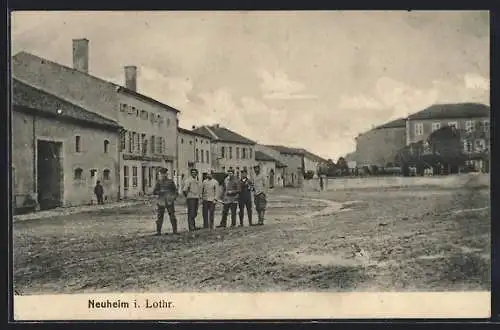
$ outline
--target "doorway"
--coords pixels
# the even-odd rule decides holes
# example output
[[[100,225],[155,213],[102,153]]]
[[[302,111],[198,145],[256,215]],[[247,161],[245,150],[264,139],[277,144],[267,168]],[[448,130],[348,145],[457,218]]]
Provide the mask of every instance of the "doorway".
[[[145,195],[146,191],[147,181],[147,168],[146,166],[142,166],[141,169],[141,175],[142,181],[141,179],[142,185],[142,191]]]
[[[272,169],[270,170],[269,179],[269,184],[270,188],[274,188],[274,184],[275,176],[274,169]]]
[[[37,186],[38,200],[41,210],[53,209],[62,205],[63,187],[63,179],[64,175],[61,160],[62,142],[57,142],[38,140],[37,143]]]

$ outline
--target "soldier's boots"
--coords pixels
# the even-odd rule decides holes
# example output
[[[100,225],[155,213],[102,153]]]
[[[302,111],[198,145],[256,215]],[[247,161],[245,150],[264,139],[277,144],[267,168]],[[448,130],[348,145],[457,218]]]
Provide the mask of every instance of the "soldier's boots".
[[[174,217],[174,219],[171,219],[171,222],[173,234],[177,234],[178,233],[177,230],[177,221]]]
[[[162,223],[158,221],[156,223],[156,236],[160,236],[161,234],[162,227]]]

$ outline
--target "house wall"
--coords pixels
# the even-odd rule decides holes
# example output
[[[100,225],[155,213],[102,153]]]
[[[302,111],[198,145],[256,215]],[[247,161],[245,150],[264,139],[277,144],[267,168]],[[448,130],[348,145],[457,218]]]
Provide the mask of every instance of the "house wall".
[[[316,178],[318,177],[317,173],[318,165],[319,164],[317,161],[307,157],[306,155],[304,158],[304,166],[305,172],[312,171],[314,172],[314,177]]]
[[[285,186],[290,186],[297,187],[301,185],[303,180],[302,169],[302,156],[296,155],[289,155],[283,154],[276,150],[263,145],[256,145],[256,150],[263,152],[285,164],[288,167],[281,169],[281,176],[283,179],[282,184]]]
[[[97,112],[105,117],[114,120],[118,120],[118,96],[116,92],[116,87],[111,84],[75,70],[62,67],[24,53],[20,53],[12,58],[11,67],[13,77],[26,82],[33,86],[69,101],[91,111]]]
[[[119,96],[119,112],[118,121],[124,129],[121,142],[121,151],[122,155],[121,166],[121,197],[126,198],[131,198],[152,192],[158,175],[159,168],[166,167],[169,171],[169,175],[175,178],[177,174],[174,164],[177,154],[177,113],[128,94],[121,92]],[[143,179],[142,167],[145,167],[146,174]],[[126,159],[131,156],[139,157],[139,159]],[[162,138],[162,148],[160,148],[159,138]],[[155,149],[152,151],[153,136]],[[134,179],[134,170],[137,174],[137,179]],[[166,155],[168,160],[162,159]],[[151,161],[151,157],[158,158]]]
[[[475,118],[434,119],[416,120],[408,119],[406,123],[407,127],[406,128],[408,135],[407,144],[414,143],[420,141],[427,140],[430,135],[433,131],[438,128],[432,126],[438,124],[443,127],[452,123],[457,123],[457,129],[465,129],[467,124],[466,123],[467,121],[471,121],[475,128],[478,123],[487,123],[487,127],[489,127],[489,117],[477,117]],[[421,125],[423,130],[417,129],[417,125]]]
[[[394,163],[395,158],[398,150],[404,147],[406,142],[406,127],[399,127],[397,128],[384,128],[371,130],[357,137],[356,142],[355,163],[359,167],[375,165],[380,167],[385,166],[389,163]]]
[[[118,155],[117,150],[119,138],[119,133],[97,128],[89,128],[53,119],[35,116],[14,110],[12,114],[12,164],[15,174],[13,185],[13,192],[16,207],[20,207],[28,196],[36,197],[37,158],[36,139],[62,142],[61,154],[63,174],[63,192],[62,199],[63,206],[82,205],[91,203],[95,198],[93,191],[96,181],[100,180],[103,185],[106,200],[116,200],[118,185],[116,173],[118,169]],[[83,171],[82,180],[74,180],[74,170],[80,167]],[[80,136],[81,146],[80,152],[75,151],[75,139],[76,135]],[[105,180],[103,175],[105,168],[110,171],[109,179]],[[104,140],[109,140],[108,153],[104,152]],[[91,178],[90,169],[97,169],[95,177]]]
[[[194,164],[195,160],[195,136],[190,134],[182,133],[184,132],[179,132],[178,135],[179,144],[178,147],[179,151],[178,158],[179,170],[178,177],[178,182],[182,182],[182,174],[185,178],[189,177],[190,163]]]
[[[212,142],[212,146],[213,154],[218,156],[214,157],[214,163],[213,164],[216,171],[227,171],[231,167],[234,169],[237,176],[242,169],[246,168],[250,175],[253,171],[253,167],[256,163],[255,158],[255,145],[249,145],[224,142]],[[245,157],[243,157],[243,149],[245,149]],[[238,154],[237,150],[239,150],[239,158]]]
[[[194,145],[195,167],[199,173],[199,178],[201,179],[203,173],[209,173],[212,169],[212,152],[211,139],[200,136],[194,136]]]
[[[268,187],[270,183],[270,179],[271,171],[275,172],[274,173],[274,187],[276,187],[278,182],[277,175],[278,177],[278,173],[276,173],[275,161],[258,161],[257,163],[260,165],[262,173],[266,175],[268,184]],[[253,173],[252,178],[255,177]]]

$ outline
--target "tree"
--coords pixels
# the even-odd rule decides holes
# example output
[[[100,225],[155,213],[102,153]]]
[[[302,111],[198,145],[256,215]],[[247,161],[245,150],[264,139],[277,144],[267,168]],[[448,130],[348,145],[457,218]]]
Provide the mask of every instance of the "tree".
[[[457,171],[459,166],[463,165],[467,157],[466,156],[463,151],[463,142],[461,132],[453,127],[448,126],[444,126],[431,134],[427,140],[430,146],[432,156],[433,155],[439,157],[435,157],[440,160],[443,165],[447,168],[448,172],[453,172]]]
[[[338,160],[336,165],[338,170],[339,170],[341,175],[344,175],[348,173],[349,172],[349,168],[347,163],[344,157],[340,157]]]

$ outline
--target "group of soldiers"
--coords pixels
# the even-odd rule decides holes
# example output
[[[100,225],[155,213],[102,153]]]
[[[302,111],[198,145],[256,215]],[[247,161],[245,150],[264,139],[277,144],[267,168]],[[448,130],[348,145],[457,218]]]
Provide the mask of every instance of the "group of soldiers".
[[[186,199],[188,230],[193,231],[200,229],[196,227],[196,219],[201,201],[202,206],[203,228],[213,230],[216,203],[222,204],[222,218],[217,228],[227,227],[227,219],[230,211],[231,215],[231,227],[235,227],[237,219],[237,210],[239,206],[239,225],[244,227],[244,215],[246,209],[249,225],[263,225],[267,201],[267,178],[261,171],[259,164],[254,169],[255,175],[254,179],[250,180],[246,169],[241,171],[240,178],[236,177],[233,168],[229,168],[223,183],[221,193],[219,193],[219,183],[214,177],[214,172],[208,173],[201,183],[198,179],[198,172],[195,168],[190,170],[191,175],[182,185],[181,192]],[[173,235],[178,233],[175,211],[175,202],[180,193],[173,179],[169,177],[167,169],[162,169],[152,194],[157,196],[156,236],[161,235],[164,221],[165,210],[167,212],[171,223]],[[253,203],[257,212],[259,222],[253,223],[252,213]]]

